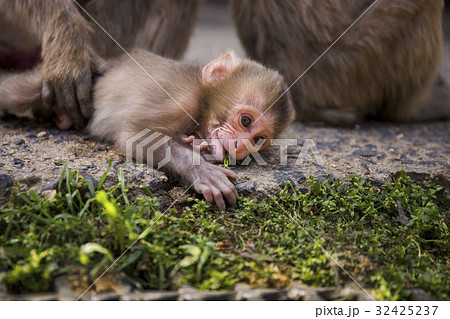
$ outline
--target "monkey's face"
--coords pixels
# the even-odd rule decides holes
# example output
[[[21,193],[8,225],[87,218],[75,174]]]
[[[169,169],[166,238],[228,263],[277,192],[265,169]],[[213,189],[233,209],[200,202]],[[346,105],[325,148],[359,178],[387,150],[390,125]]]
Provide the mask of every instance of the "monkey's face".
[[[229,153],[234,159],[241,160],[251,153],[259,151],[268,147],[272,138],[274,133],[272,128],[273,121],[269,115],[264,115],[258,110],[249,106],[243,105],[236,105],[229,114],[226,120],[219,124],[210,123],[208,127],[207,134],[208,138],[212,140],[213,153],[217,161],[223,161],[225,156],[225,151]]]

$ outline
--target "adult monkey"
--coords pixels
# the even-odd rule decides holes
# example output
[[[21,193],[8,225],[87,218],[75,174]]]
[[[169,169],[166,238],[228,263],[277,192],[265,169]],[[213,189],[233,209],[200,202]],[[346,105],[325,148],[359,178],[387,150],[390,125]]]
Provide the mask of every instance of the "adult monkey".
[[[42,60],[40,71],[44,81],[42,96],[44,106],[51,109],[56,106],[64,109],[78,128],[83,126],[92,113],[91,86],[95,75],[104,73],[107,66],[104,60],[123,53],[119,46],[100,28],[94,22],[84,11],[88,12],[116,41],[126,49],[135,48],[144,48],[169,58],[180,58],[185,50],[193,28],[200,0],[138,0],[128,1],[106,0],[24,0],[18,1],[0,0],[0,83],[2,79],[2,70],[22,70],[34,67]]]
[[[331,0],[296,0],[284,1],[232,0],[231,5],[239,36],[249,56],[281,72],[289,84],[293,83],[373,3],[372,8],[290,89],[297,109],[297,119],[303,121],[322,121],[332,124],[354,124],[368,117],[400,121],[441,119],[450,117],[449,86],[441,77],[437,79],[438,67],[441,59],[443,42],[441,13],[443,6],[443,0],[377,0]]]

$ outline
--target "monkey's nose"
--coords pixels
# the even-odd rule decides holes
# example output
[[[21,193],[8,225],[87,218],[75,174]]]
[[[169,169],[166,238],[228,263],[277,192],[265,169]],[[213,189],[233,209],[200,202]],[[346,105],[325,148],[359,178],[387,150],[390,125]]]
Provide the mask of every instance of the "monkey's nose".
[[[242,140],[238,139],[230,139],[228,142],[229,149],[228,150],[230,154],[230,155],[238,160],[245,158],[248,154],[249,156],[250,152],[245,144]]]
[[[238,139],[231,139],[228,141],[228,145],[230,149],[230,150],[235,151],[239,149],[240,148],[240,144],[241,144]]]
[[[236,153],[239,153],[248,155],[250,152],[250,151],[245,143],[241,140],[237,140],[234,145],[235,145],[235,149]]]

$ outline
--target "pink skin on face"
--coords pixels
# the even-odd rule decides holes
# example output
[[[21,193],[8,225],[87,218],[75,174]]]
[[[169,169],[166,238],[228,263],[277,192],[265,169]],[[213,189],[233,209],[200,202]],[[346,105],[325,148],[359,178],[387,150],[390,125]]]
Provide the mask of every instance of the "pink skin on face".
[[[216,130],[216,136],[221,142],[225,150],[232,156],[238,160],[242,160],[252,152],[258,151],[268,147],[273,136],[273,132],[271,128],[272,120],[267,115],[261,116],[261,112],[256,110],[250,106],[244,105],[236,106],[230,117],[233,120],[229,123],[225,123],[223,126]],[[261,137],[265,139],[264,143],[261,147],[257,147],[255,139],[257,137]],[[243,124],[242,119],[243,115],[251,120],[251,124],[246,127]]]
[[[207,129],[207,139],[211,139],[210,143],[203,142],[199,145],[200,151],[206,150],[209,146],[214,149],[213,155],[218,162],[223,162],[225,157],[225,151],[238,160],[242,160],[252,152],[260,151],[268,146],[273,136],[273,132],[271,126],[272,120],[267,115],[260,117],[262,113],[248,106],[240,106],[235,108],[230,117],[232,120],[221,126],[213,125]],[[182,141],[192,145],[195,139],[195,135],[182,135]],[[256,147],[255,137],[261,136],[266,140],[261,147]],[[245,116],[251,120],[251,124],[246,127],[241,123],[242,116]],[[197,133],[200,137],[201,135]]]

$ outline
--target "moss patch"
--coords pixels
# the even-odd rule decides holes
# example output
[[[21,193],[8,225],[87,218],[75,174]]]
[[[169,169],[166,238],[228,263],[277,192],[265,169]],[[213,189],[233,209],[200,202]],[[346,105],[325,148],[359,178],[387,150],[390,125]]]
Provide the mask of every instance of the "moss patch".
[[[289,185],[278,195],[259,202],[246,198],[240,198],[237,206],[219,214],[214,207],[197,198],[189,199],[188,205],[172,207],[166,210],[147,188],[126,185],[123,172],[119,170],[117,186],[104,188],[105,173],[97,188],[76,171],[64,170],[57,190],[38,195],[32,190],[22,191],[19,185],[14,188],[10,201],[0,208],[0,281],[6,282],[10,292],[17,293],[51,291],[54,278],[64,274],[93,281],[125,250],[132,246],[108,272],[123,277],[137,287],[143,289],[175,289],[184,283],[189,283],[201,289],[214,290],[232,289],[236,282],[246,282],[255,287],[288,287],[292,279],[316,286],[336,286],[348,284],[351,280],[324,251],[325,250],[375,298],[381,300],[407,300],[410,288],[422,288],[436,298],[446,300],[450,298],[449,258],[450,234],[448,227],[450,219],[450,201],[441,194],[441,186],[430,184],[416,185],[404,172],[391,183],[378,187],[361,178],[351,176],[344,182],[319,182],[312,178],[308,179],[308,192],[304,195]]]

